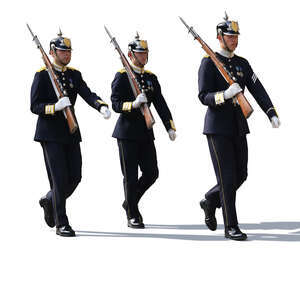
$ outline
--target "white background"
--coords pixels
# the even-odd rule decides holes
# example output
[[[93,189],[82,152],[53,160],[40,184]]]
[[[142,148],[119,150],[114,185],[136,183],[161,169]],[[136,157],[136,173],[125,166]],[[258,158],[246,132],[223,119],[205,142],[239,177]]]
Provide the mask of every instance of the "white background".
[[[1,113],[1,249],[1,299],[192,299],[298,299],[300,234],[299,167],[299,109],[298,10],[294,1],[225,1],[178,1],[30,1],[7,1],[1,8]],[[75,238],[61,238],[45,225],[38,200],[49,188],[41,148],[33,139],[37,117],[30,112],[30,89],[35,71],[42,66],[42,60],[25,25],[27,21],[46,48],[61,26],[64,35],[71,38],[74,50],[71,65],[81,71],[89,86],[110,104],[110,84],[121,63],[103,28],[106,24],[125,52],[137,29],[142,38],[149,41],[150,57],[147,68],[157,74],[178,130],[178,139],[174,142],[169,141],[167,134],[156,113],[155,133],[160,173],[159,179],[142,199],[141,209],[147,229],[133,230],[127,228],[125,215],[121,207],[123,196],[122,179],[116,142],[111,136],[118,115],[114,113],[109,121],[105,121],[98,112],[92,109],[79,97],[76,104],[76,112],[82,133],[83,177],[81,184],[68,201],[67,208],[71,224],[80,234]],[[241,35],[237,54],[247,58],[268,92],[279,114],[282,124],[281,129],[272,129],[268,119],[250,95],[246,94],[255,110],[249,121],[251,133],[248,137],[249,151],[249,178],[237,193],[237,207],[241,228],[250,235],[247,243],[224,240],[221,212],[217,214],[219,225],[217,232],[209,232],[203,223],[204,217],[198,203],[205,193],[216,181],[205,138],[202,134],[204,116],[206,109],[197,98],[197,71],[204,52],[178,19],[179,14],[191,25],[214,50],[218,47],[214,27],[222,20],[225,8],[231,19],[239,20]]]

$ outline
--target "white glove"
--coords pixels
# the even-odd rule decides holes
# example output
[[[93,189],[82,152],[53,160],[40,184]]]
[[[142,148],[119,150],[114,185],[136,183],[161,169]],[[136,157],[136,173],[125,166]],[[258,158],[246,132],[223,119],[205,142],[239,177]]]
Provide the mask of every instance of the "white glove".
[[[271,123],[273,128],[279,128],[279,127],[281,124],[279,118],[277,116],[273,116],[271,119]]]
[[[232,98],[240,92],[242,91],[242,90],[239,84],[237,83],[232,83],[234,84],[230,85],[228,89],[224,91],[224,99],[226,100]]]
[[[109,119],[111,115],[111,113],[109,109],[105,106],[102,106],[100,109],[100,113],[103,115],[104,119]]]
[[[173,129],[169,129],[168,132],[170,140],[173,141],[176,139],[176,133]]]
[[[141,106],[142,103],[147,103],[147,99],[144,93],[142,93],[137,96],[135,101],[133,101],[132,106],[133,108],[137,108]]]
[[[71,103],[69,97],[63,97],[59,99],[55,104],[55,111],[60,111],[67,107],[67,106],[71,106]]]

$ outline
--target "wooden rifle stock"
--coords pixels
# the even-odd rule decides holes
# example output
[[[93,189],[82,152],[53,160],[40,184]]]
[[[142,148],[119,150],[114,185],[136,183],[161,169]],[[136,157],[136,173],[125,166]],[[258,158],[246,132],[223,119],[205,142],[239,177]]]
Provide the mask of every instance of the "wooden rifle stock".
[[[70,107],[66,107],[64,110],[65,117],[66,117],[69,129],[71,134],[75,133],[78,128],[78,125],[73,112],[72,111]]]
[[[155,121],[149,107],[146,103],[145,103],[141,105],[141,110],[144,116],[147,128],[150,129],[152,128],[155,122]]]
[[[252,107],[242,92],[239,92],[235,97],[237,100],[240,106],[244,116],[246,117],[244,118],[249,118],[252,113],[253,113],[253,109]]]
[[[27,27],[31,34],[33,38],[33,40],[36,44],[42,55],[42,58],[44,62],[49,76],[57,97],[59,99],[68,95],[66,92],[63,88],[58,78],[53,69],[53,67],[38,38],[36,35],[34,35],[31,29],[27,23]],[[67,120],[68,126],[71,134],[73,134],[78,129],[78,125],[75,116],[70,107],[66,107],[63,111],[64,114]]]
[[[210,57],[216,66],[217,68],[229,85],[231,85],[236,82],[235,81],[232,77],[231,75],[226,69],[222,62],[219,61],[216,55],[212,50],[202,39],[195,31],[193,27],[189,27],[181,17],[179,17],[183,24],[187,27],[189,31],[194,37],[201,45],[203,49]],[[240,92],[233,98],[236,98],[240,106],[244,116],[247,118],[252,114],[253,110],[253,109],[248,101],[242,92]]]

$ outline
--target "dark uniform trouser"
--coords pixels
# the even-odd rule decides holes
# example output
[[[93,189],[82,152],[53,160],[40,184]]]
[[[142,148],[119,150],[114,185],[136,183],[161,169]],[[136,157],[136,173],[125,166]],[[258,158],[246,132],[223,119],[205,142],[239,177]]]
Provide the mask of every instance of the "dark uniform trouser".
[[[52,142],[42,142],[41,144],[43,149],[44,157],[51,189],[47,194],[46,198],[51,200],[53,205],[55,222],[57,227],[69,224],[66,212],[66,200],[74,191],[81,180],[81,171],[82,161],[80,147],[79,143],[69,144],[63,144]]]
[[[158,172],[156,150],[153,140],[145,141],[138,141],[118,139],[118,143],[121,166],[122,172],[124,177],[123,181],[125,198],[128,204],[128,210],[131,217],[137,217],[137,205],[142,196],[145,192],[155,181],[158,177],[159,170]],[[138,166],[143,174],[138,178]]]
[[[222,206],[224,222],[224,226],[234,226],[238,224],[235,204],[236,198],[236,191],[247,178],[247,173],[248,151],[246,136],[231,136],[211,135],[207,135],[209,148],[218,184],[208,191],[205,196],[210,206],[214,208]]]

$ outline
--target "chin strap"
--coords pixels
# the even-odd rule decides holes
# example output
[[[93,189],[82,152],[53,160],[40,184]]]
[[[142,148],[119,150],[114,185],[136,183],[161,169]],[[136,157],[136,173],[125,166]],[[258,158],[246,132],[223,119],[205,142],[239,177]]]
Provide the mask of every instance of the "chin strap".
[[[138,58],[137,57],[131,49],[131,52],[133,56],[142,67],[142,69],[145,65],[146,63],[147,65],[148,60],[148,56],[145,64],[142,64]]]
[[[222,30],[219,30],[218,33],[221,37],[221,39],[223,43],[225,46],[225,50],[229,51],[227,52],[233,52],[229,50],[231,49],[229,49],[226,42],[225,41],[224,36]]]

